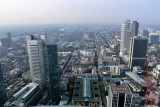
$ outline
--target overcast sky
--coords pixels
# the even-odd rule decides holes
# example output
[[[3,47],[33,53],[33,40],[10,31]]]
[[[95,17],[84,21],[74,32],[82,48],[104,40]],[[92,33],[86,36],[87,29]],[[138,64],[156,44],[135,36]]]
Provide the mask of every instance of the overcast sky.
[[[63,23],[103,23],[118,24],[122,23],[125,19],[137,20],[141,23],[146,24],[160,24],[160,0],[0,0],[0,25],[25,24],[42,24]]]

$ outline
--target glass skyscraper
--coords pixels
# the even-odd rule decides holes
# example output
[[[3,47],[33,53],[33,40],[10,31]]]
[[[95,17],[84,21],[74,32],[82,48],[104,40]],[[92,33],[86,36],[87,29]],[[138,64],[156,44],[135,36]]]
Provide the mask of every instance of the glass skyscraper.
[[[59,103],[60,99],[60,76],[58,62],[58,49],[57,45],[55,45],[47,44],[45,47],[44,52],[45,50],[44,55],[45,53],[44,57],[45,61],[44,64],[45,62],[45,68],[46,74],[45,72],[46,82],[46,86],[48,93],[49,97],[51,98],[53,102]]]
[[[0,107],[3,107],[3,105],[7,99],[6,93],[5,90],[4,82],[3,77],[1,65],[0,66]]]

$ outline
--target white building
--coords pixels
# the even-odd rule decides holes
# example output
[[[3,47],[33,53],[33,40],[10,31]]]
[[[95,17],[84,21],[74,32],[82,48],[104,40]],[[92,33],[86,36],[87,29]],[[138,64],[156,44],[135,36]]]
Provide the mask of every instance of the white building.
[[[131,35],[130,24],[130,20],[126,20],[122,25],[121,28],[121,37],[120,50],[120,55],[121,57],[127,53],[128,53],[128,52],[130,48],[130,43]]]
[[[41,86],[42,86],[44,82],[43,83],[44,79],[43,80],[44,76],[44,67],[43,60],[44,62],[43,57],[43,41],[42,39],[38,39],[36,38],[32,35],[28,37],[27,40],[27,47],[29,59],[30,69],[30,71],[32,82],[34,82],[40,85]]]
[[[158,77],[158,76],[160,72],[160,65],[156,65],[156,68],[153,69],[153,75],[157,77]]]

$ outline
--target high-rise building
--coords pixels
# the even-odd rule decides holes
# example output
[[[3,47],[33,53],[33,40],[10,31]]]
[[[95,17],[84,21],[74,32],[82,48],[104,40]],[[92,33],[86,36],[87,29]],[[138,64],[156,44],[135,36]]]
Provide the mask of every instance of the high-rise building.
[[[146,56],[147,48],[148,40],[149,39],[140,37],[136,36],[138,37],[131,37],[130,49],[129,56],[129,61],[128,65],[131,70],[133,67],[134,66],[140,66],[143,70],[145,67],[146,60]]]
[[[47,89],[48,93],[48,95],[53,102],[57,102],[55,103],[58,104],[60,100],[60,76],[59,72],[58,57],[58,49],[57,45],[47,44],[46,36],[45,35],[41,35],[41,38],[38,39],[31,35],[27,40],[28,56],[29,56],[30,70],[32,81],[33,82],[39,84],[42,88]]]
[[[10,32],[7,33],[7,38],[10,40],[12,40],[12,37]]]
[[[131,36],[130,25],[130,20],[127,20],[122,24],[121,29],[121,37],[120,50],[120,56],[122,56],[126,54],[127,53],[128,53],[130,46],[129,48]]]
[[[5,90],[4,82],[3,77],[1,65],[0,66],[0,107],[3,107],[3,105],[7,99],[6,93]]]
[[[7,48],[11,47],[12,41],[12,37],[10,31],[9,33],[8,31],[7,36],[6,38],[2,38],[1,40],[1,44],[2,46]]]
[[[147,37],[149,36],[149,31],[147,29],[143,29],[145,30],[142,30],[142,36]]]
[[[46,75],[45,73],[46,81],[46,89],[47,87],[49,97],[53,100],[52,101],[57,103],[58,104],[60,100],[60,76],[58,64],[58,49],[57,45],[48,44],[45,46],[45,50],[43,51],[45,51],[44,55],[45,61],[45,65]]]
[[[131,107],[132,103],[132,93],[128,86],[123,86],[119,85],[111,84],[109,88],[109,97],[108,95],[109,99],[108,98],[109,102],[109,106],[107,107]]]
[[[138,36],[138,32],[139,24],[137,21],[133,21],[132,23],[131,32],[132,38],[134,36]]]
[[[30,68],[30,72],[32,80],[32,82],[36,83],[43,87],[44,85],[45,80],[44,77],[44,56],[43,56],[44,54],[43,49],[44,43],[42,39],[38,39],[36,38],[32,35],[30,35],[27,39],[27,45],[29,60]]]

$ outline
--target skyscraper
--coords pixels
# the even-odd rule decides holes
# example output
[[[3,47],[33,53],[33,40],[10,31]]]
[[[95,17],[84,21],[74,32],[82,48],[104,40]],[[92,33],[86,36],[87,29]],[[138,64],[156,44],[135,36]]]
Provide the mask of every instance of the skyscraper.
[[[131,70],[133,67],[134,66],[139,66],[143,69],[145,68],[146,56],[147,48],[148,40],[149,39],[140,37],[136,36],[138,37],[131,37],[130,51],[129,56],[129,61],[128,65]]]
[[[10,32],[8,32],[7,35],[7,37],[1,39],[1,43],[3,47],[10,48],[12,43],[12,37]]]
[[[4,82],[3,77],[1,66],[0,64],[0,107],[3,107],[3,105],[7,99],[6,93],[5,90]]]
[[[43,54],[44,41],[42,39],[38,39],[36,38],[32,35],[30,35],[27,39],[27,45],[28,53],[30,68],[30,72],[32,80],[32,82],[34,82],[38,84],[43,87],[44,85],[44,80],[45,82],[44,75],[44,56],[43,58],[44,52]]]
[[[60,77],[58,63],[58,49],[57,45],[47,44],[46,44],[45,48],[44,52],[45,51],[44,55],[45,61],[45,65],[46,75],[45,73],[46,81],[46,86],[48,93],[49,97],[53,100],[52,101],[57,103],[58,104],[60,100]]]
[[[30,70],[32,81],[33,82],[38,83],[42,88],[47,89],[48,95],[53,102],[57,102],[55,103],[58,104],[60,100],[60,76],[59,72],[58,57],[58,49],[57,45],[48,44],[45,35],[41,35],[41,38],[38,39],[31,35],[27,40],[28,53],[30,66]]]
[[[139,24],[137,21],[133,21],[132,23],[131,32],[132,38],[134,36],[138,36],[138,32]]]
[[[130,20],[127,20],[122,24],[121,29],[121,37],[120,50],[120,55],[121,57],[127,53],[128,53],[130,46],[129,48],[131,36],[130,25]]]

